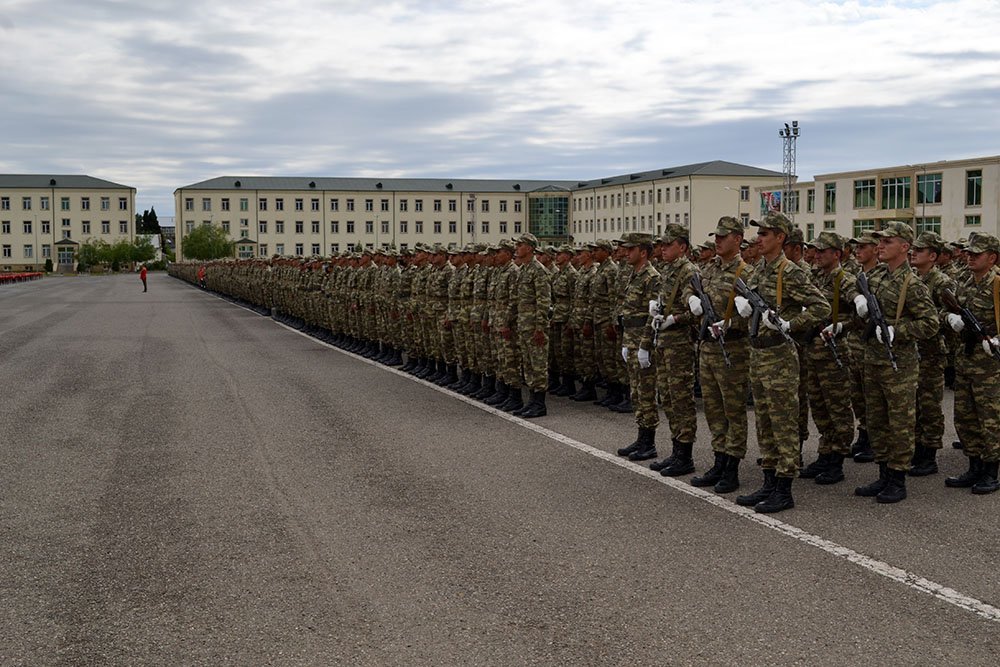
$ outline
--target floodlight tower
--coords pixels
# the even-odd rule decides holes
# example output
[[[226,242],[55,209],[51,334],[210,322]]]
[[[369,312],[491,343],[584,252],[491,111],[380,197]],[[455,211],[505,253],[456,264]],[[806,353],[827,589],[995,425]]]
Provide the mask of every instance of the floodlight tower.
[[[781,209],[794,223],[794,213],[789,206],[790,195],[795,182],[796,162],[796,142],[799,135],[799,126],[798,121],[792,121],[790,125],[786,122],[783,129],[778,130],[783,142],[783,187]]]

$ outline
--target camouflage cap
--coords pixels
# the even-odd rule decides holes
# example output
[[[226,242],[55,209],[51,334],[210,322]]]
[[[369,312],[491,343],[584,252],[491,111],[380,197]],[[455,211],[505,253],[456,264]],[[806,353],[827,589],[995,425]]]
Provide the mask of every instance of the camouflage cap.
[[[532,248],[537,248],[539,243],[537,237],[529,233],[525,233],[514,239],[514,243],[519,244],[523,243],[526,244],[531,245]]]
[[[764,218],[759,221],[751,221],[751,224],[763,229],[771,229],[776,231],[785,233],[788,238],[792,232],[792,225],[789,219],[783,214],[779,212],[769,212]]]
[[[544,248],[544,252],[546,255],[553,256],[553,257],[557,254],[557,250],[555,246],[551,245],[549,245]]]
[[[455,246],[448,246],[445,252],[450,256],[456,256],[462,253],[463,251]]]
[[[914,227],[907,222],[896,220],[885,222],[881,230],[873,232],[872,236],[877,239],[897,237],[908,243],[912,243],[914,239]]]
[[[516,249],[516,243],[511,239],[504,239],[499,241],[497,245],[497,250],[508,250],[512,251]]]
[[[725,236],[732,233],[744,234],[745,230],[743,225],[737,218],[730,216],[724,216],[719,219],[715,232],[710,233],[710,236]]]
[[[810,243],[806,244],[819,250],[833,249],[842,250],[844,246],[844,239],[839,235],[832,231],[822,231],[815,240]]]
[[[912,244],[912,247],[916,249],[931,249],[939,253],[944,244],[944,242],[940,235],[932,231],[925,231],[918,235]]]
[[[430,251],[436,254],[447,254],[450,248],[441,243],[435,243],[432,247]]]
[[[592,249],[601,249],[605,250],[611,254],[614,250],[615,246],[613,242],[609,240],[605,239],[599,239],[588,246]]]
[[[803,230],[798,226],[792,228],[785,242],[785,245],[794,244],[803,245],[805,244]]]
[[[971,254],[990,253],[995,253],[1000,254],[1000,239],[992,235],[983,233],[978,233],[970,242],[966,252]]]
[[[653,242],[653,235],[646,233],[633,232],[622,235],[621,245],[627,248],[636,247],[644,245],[651,245]]]
[[[568,244],[563,244],[556,249],[557,253],[566,253],[572,255],[576,255],[576,249],[572,246]]]
[[[850,239],[850,242],[856,245],[877,245],[878,242],[876,238],[873,236],[871,231],[866,231],[859,236]]]
[[[487,251],[490,246],[485,243],[475,243],[474,246],[474,251],[481,253]]]
[[[968,239],[963,238],[959,238],[958,240],[949,244],[952,247],[957,249],[964,250],[968,247]]]
[[[689,239],[689,233],[688,229],[679,224],[673,223],[668,223],[665,227],[659,240],[661,243],[668,244],[681,239],[688,241]]]
[[[461,251],[463,253],[471,253],[478,252],[474,243],[469,242],[463,247]]]
[[[716,245],[715,241],[710,239],[704,242],[698,246],[699,249],[704,250],[712,250],[712,251],[716,250]]]

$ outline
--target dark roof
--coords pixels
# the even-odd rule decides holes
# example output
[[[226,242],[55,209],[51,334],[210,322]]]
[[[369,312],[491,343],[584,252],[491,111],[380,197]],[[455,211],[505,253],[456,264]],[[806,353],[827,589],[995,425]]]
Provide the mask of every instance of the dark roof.
[[[554,181],[490,179],[383,178],[293,177],[223,176],[185,186],[179,190],[232,190],[238,188],[244,190],[325,191],[396,192],[430,192],[453,193],[476,192],[507,193],[528,192],[551,186],[570,188],[575,184],[571,181]]]
[[[0,174],[0,188],[15,189],[38,188],[68,188],[97,190],[102,189],[136,189],[132,187],[85,175],[20,174]]]
[[[693,176],[757,177],[783,178],[783,173],[719,160],[711,161],[649,171],[637,172],[576,183],[573,189],[587,189],[612,185],[619,185],[673,178]]]

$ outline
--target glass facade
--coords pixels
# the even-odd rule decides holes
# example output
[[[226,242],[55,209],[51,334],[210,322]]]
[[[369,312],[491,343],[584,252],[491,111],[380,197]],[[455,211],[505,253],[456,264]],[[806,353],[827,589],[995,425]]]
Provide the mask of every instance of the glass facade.
[[[529,232],[541,239],[564,238],[568,236],[569,199],[568,195],[530,197],[529,202]]]

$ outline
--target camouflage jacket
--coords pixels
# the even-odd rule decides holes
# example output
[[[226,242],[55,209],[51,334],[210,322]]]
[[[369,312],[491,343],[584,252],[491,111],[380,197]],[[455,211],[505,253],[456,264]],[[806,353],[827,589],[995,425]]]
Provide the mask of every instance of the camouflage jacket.
[[[946,310],[942,298],[942,291],[947,288],[954,294],[957,288],[955,281],[953,280],[937,267],[933,268],[920,278],[928,288],[938,314],[939,326],[936,334],[917,341],[918,352],[921,358],[945,355],[947,351],[945,345]]]
[[[996,314],[994,308],[993,290],[995,281],[1000,281],[1000,268],[994,266],[980,281],[976,281],[974,275],[970,272],[967,280],[960,284],[956,296],[959,303],[967,308],[979,321],[985,332],[991,336],[997,335]],[[984,367],[996,370],[998,363],[984,351],[978,340],[973,342],[971,356],[981,361]],[[966,354],[965,350],[970,348],[965,345],[958,354]],[[966,336],[970,333],[967,326],[961,335]]]
[[[595,326],[603,325],[612,321],[617,301],[616,282],[618,274],[617,266],[613,260],[608,259],[603,264],[596,265],[596,270],[592,280],[591,288],[592,308],[592,318]]]
[[[834,309],[836,309],[836,321],[842,324],[846,333],[859,327],[857,318],[852,317],[855,307],[853,301],[858,294],[855,275],[842,266],[836,270],[829,273],[817,271],[812,274],[812,281],[816,286],[830,305],[830,316],[822,321],[818,326],[822,328],[834,320]]]
[[[791,335],[807,333],[829,320],[831,313],[830,304],[817,287],[812,283],[809,273],[796,263],[780,255],[770,262],[762,258],[758,263],[752,277],[747,282],[748,287],[757,291],[767,304],[776,311],[781,318],[789,322]],[[758,336],[769,336],[769,330],[762,324],[758,332]],[[779,300],[777,288],[779,274],[782,278],[782,292]]]
[[[593,310],[592,290],[597,270],[596,265],[592,265],[578,270],[574,282],[570,316],[567,323],[575,329],[579,329],[586,323],[593,323]]]
[[[686,338],[690,333],[690,328],[697,320],[690,311],[687,301],[684,297],[685,293],[690,291],[690,279],[698,270],[694,263],[687,258],[683,256],[672,262],[663,263],[660,278],[658,296],[662,303],[663,315],[674,315],[675,324],[671,327],[660,332],[659,341],[661,347],[669,336],[683,334]],[[674,295],[671,303],[671,295]]]
[[[629,267],[630,280],[625,287],[618,311],[622,328],[622,346],[652,350],[652,331],[648,325],[649,313],[649,301],[656,298],[660,276],[651,263],[647,262],[637,271]]]
[[[523,334],[529,334],[537,330],[548,331],[549,313],[551,303],[551,286],[550,281],[551,275],[537,259],[533,258],[529,262],[520,267],[517,273],[516,285],[514,294],[516,298],[516,317],[518,331]]]
[[[701,270],[702,285],[719,317],[726,320],[726,312],[730,312],[728,330],[746,332],[746,321],[738,317],[733,304],[735,297],[735,283],[737,276],[748,284],[754,274],[754,267],[746,263],[738,254],[726,262],[718,255],[706,262]],[[688,281],[682,300],[682,305],[686,305],[695,291]],[[701,325],[700,318],[693,318],[696,327]],[[718,350],[718,346],[708,346],[701,349]]]
[[[551,278],[552,305],[553,315],[551,320],[555,323],[565,323],[569,321],[571,316],[574,287],[578,272],[568,261],[564,266],[555,273]]]
[[[916,341],[932,336],[937,332],[939,325],[937,313],[929,290],[925,284],[915,276],[909,264],[905,262],[893,272],[884,264],[878,265],[868,276],[871,291],[878,301],[888,324],[895,329],[893,348],[900,363],[917,363]],[[864,344],[866,364],[888,365],[890,361],[883,345],[874,334]],[[902,287],[908,276],[909,280],[903,310],[897,318]]]

